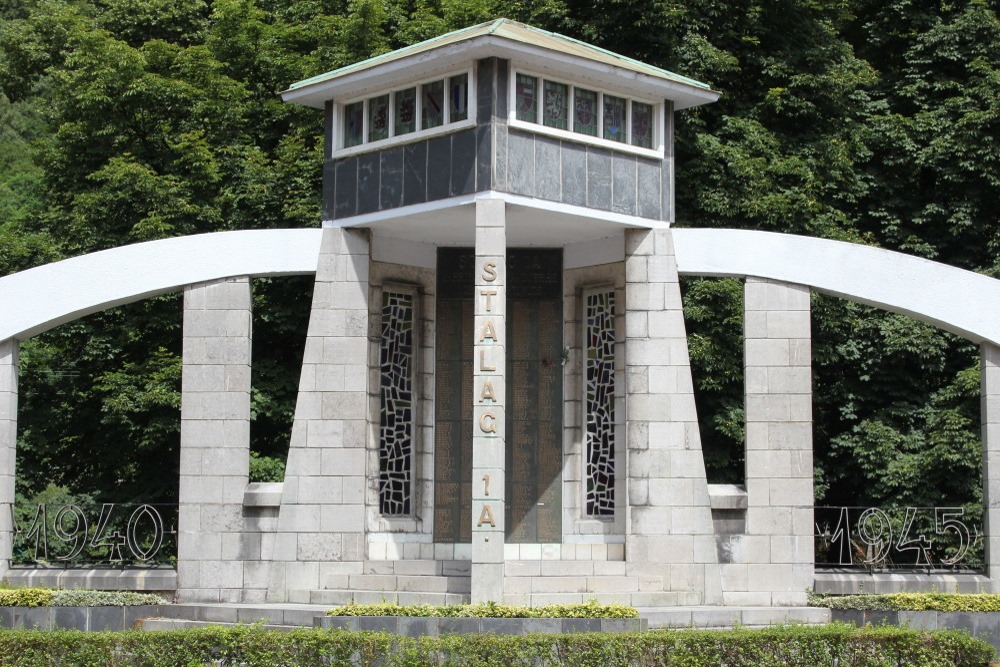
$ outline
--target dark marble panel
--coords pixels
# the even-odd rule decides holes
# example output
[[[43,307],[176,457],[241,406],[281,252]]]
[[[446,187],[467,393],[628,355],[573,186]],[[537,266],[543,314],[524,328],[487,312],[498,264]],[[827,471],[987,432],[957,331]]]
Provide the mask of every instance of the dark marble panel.
[[[379,206],[380,210],[395,208],[402,206],[404,150],[402,146],[398,146],[380,151],[380,173]]]
[[[508,159],[510,170],[508,175],[509,181],[509,191],[512,193],[531,197],[535,196],[534,149],[535,135],[520,132],[510,131],[508,135]]]
[[[496,58],[484,58],[477,61],[477,123],[481,124],[489,122],[493,114],[494,94],[495,86]]]
[[[336,205],[336,160],[325,160],[323,165],[322,188],[323,186],[322,201],[322,219],[326,220],[330,220],[336,217],[335,209]]]
[[[477,164],[476,158],[477,142],[476,131],[471,129],[452,134],[452,154],[451,161],[452,167],[450,192],[452,196],[467,194],[475,192]]]
[[[428,158],[427,163],[427,202],[446,198],[450,195],[451,155],[451,135],[447,135],[432,138],[427,141]]]
[[[492,188],[492,180],[493,157],[492,144],[493,126],[489,124],[483,124],[476,127],[476,178],[475,191],[484,191]]]
[[[561,156],[560,141],[540,134],[535,141],[535,163],[536,185],[536,197],[552,201],[561,201]]]
[[[398,617],[388,616],[383,617],[369,616],[360,616],[358,622],[358,630],[363,631],[385,632],[396,633],[398,628]]]
[[[53,607],[53,629],[72,629],[84,631],[88,630],[87,625],[88,609],[80,607]]]
[[[358,167],[357,157],[347,157],[336,160],[335,169],[336,195],[333,218],[344,218],[354,215],[357,210],[357,189]]]
[[[155,605],[138,605],[134,606],[128,606],[124,607],[124,625],[125,629],[133,629],[137,627],[137,622],[141,619],[156,617],[161,616],[161,610],[159,606]]]
[[[496,65],[496,87],[495,114],[501,122],[506,122],[508,105],[508,94],[509,60],[498,59]]]
[[[89,609],[90,615],[90,631],[122,631],[124,629],[124,615],[122,607],[94,607]]]
[[[495,152],[495,161],[492,188],[496,190],[505,192],[509,191],[509,180],[508,176],[509,172],[508,143],[508,128],[506,124],[495,124],[494,139],[496,143]]]
[[[612,202],[612,180],[611,176],[612,166],[611,151],[588,146],[587,151],[587,207],[603,210],[610,210]]]
[[[536,633],[555,634],[562,632],[562,623],[564,619],[556,618],[530,618],[523,620],[524,634],[531,634]]]
[[[379,171],[380,167],[379,151],[358,155],[358,191],[357,214],[363,214],[377,211],[379,203],[380,175]]]
[[[333,629],[340,629],[354,631],[358,631],[359,621],[359,617],[331,616],[325,616],[320,619],[319,627]]]
[[[13,607],[0,607],[0,628],[14,628],[13,619]]]
[[[523,620],[514,618],[483,618],[481,621],[481,633],[487,634],[519,635],[523,633]]]
[[[642,217],[654,219],[661,219],[661,194],[660,187],[662,166],[658,160],[637,158],[637,203],[638,207],[637,214]]]
[[[673,158],[667,158],[662,161],[661,172],[661,219],[670,221],[674,221],[674,204],[673,189],[674,185],[673,170]]]
[[[630,215],[635,215],[637,209],[636,204],[636,158],[631,155],[615,153],[612,158],[612,208],[614,212]]]
[[[437,635],[439,626],[438,619],[434,618],[420,617],[400,617],[398,621],[398,633],[402,636],[412,637],[433,636]]]
[[[562,191],[562,203],[582,206],[586,204],[587,180],[587,149],[582,145],[571,142],[563,142],[561,153]]]
[[[427,199],[426,189],[427,159],[427,141],[422,141],[404,146],[403,171],[403,206],[424,203]]]
[[[35,629],[41,629],[48,630],[52,628],[52,607],[14,607],[12,615],[12,628]]]
[[[481,619],[475,618],[452,617],[450,618],[441,618],[439,628],[440,634],[478,634],[481,629]]]
[[[565,634],[577,633],[598,632],[601,630],[601,619],[593,618],[566,618],[562,620],[562,632]]]

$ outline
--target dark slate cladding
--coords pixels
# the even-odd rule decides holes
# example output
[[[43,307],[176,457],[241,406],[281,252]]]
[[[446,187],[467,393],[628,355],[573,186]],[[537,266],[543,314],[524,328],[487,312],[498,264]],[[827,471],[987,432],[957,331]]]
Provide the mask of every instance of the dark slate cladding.
[[[403,206],[425,203],[426,199],[427,167],[427,141],[422,141],[404,146],[403,181]]]
[[[511,129],[507,123],[509,61],[490,57],[477,62],[475,95],[477,100],[476,126],[414,142],[325,161],[324,173],[323,219],[337,219],[492,190],[533,198],[652,219],[671,220],[673,199],[669,186],[672,182],[674,151],[672,139],[673,110],[670,102],[665,103],[665,159],[647,158],[621,150],[590,145],[584,141],[564,140],[521,129]],[[328,148],[332,139],[328,108],[326,130]]]

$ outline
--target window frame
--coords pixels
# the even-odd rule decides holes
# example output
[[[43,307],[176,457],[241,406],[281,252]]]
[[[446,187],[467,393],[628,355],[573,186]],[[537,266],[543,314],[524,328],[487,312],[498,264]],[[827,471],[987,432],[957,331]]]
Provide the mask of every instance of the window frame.
[[[337,158],[407,143],[475,126],[477,113],[476,104],[474,69],[471,65],[466,68],[451,71],[384,89],[374,91],[337,101],[333,106],[331,123],[333,130],[333,147],[328,157]],[[442,80],[444,84],[444,120],[441,125],[432,128],[422,129],[422,85]],[[416,88],[416,102],[415,131],[402,134],[395,134],[396,94]],[[389,95],[387,126],[388,137],[374,141],[368,141],[369,127],[369,102],[384,95]],[[467,74],[466,106],[467,118],[456,121],[450,121],[451,107],[449,102],[450,78]],[[352,146],[345,146],[346,135],[345,126],[345,107],[362,101],[362,142]]]
[[[526,68],[513,65],[510,70],[508,85],[508,123],[509,127],[528,131],[642,156],[663,159],[665,155],[664,121],[665,107],[663,100],[654,100],[596,86],[574,83],[566,77],[551,76]],[[536,104],[538,120],[534,122],[517,119],[517,75],[535,77],[537,94],[543,94],[546,81],[567,86],[569,104],[566,130],[545,125],[543,120],[544,104],[540,98]],[[596,93],[599,114],[597,136],[574,131],[575,111],[575,92],[578,88]],[[627,136],[625,141],[621,142],[604,138],[604,95],[626,99]],[[633,102],[650,105],[652,109],[652,125],[651,149],[632,144],[633,118]]]

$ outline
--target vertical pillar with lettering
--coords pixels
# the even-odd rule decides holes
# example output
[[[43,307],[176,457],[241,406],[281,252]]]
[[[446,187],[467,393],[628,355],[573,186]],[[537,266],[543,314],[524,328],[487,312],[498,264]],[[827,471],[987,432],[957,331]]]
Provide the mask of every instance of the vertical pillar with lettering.
[[[503,593],[505,454],[505,361],[506,259],[505,204],[502,200],[483,199],[476,202],[476,257],[474,371],[473,463],[471,597],[473,602],[501,601]]]

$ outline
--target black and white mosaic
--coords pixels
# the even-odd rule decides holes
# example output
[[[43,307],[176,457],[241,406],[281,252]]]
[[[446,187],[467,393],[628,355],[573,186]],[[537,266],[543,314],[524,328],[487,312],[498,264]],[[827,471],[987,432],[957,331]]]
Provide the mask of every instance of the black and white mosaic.
[[[379,462],[380,466],[379,493],[380,510],[383,515],[397,516],[410,514],[412,504],[413,410],[414,298],[410,293],[385,291],[383,296],[382,327],[380,350],[380,437]]]
[[[615,471],[614,443],[615,397],[614,375],[615,369],[614,290],[589,293],[585,296],[586,324],[585,330],[586,362],[586,450],[587,454],[586,489],[587,515],[599,517],[613,516],[615,503],[614,491]]]

